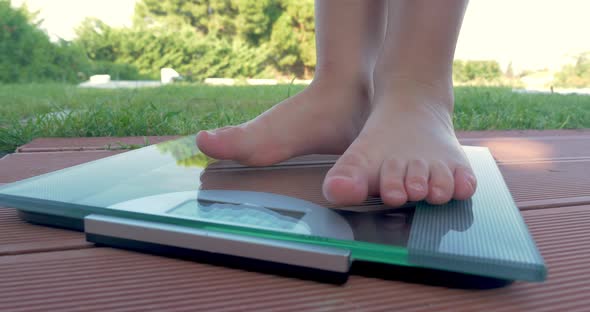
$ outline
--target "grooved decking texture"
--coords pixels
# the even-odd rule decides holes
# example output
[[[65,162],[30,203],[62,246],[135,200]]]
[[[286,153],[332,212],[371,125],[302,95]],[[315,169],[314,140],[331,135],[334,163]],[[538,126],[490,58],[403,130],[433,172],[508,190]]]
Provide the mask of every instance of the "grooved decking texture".
[[[548,281],[540,284],[516,283],[503,288],[488,290],[467,290],[446,288],[379,278],[353,275],[346,285],[336,286],[307,281],[108,248],[97,248],[85,241],[82,233],[29,224],[20,220],[14,209],[0,208],[0,311],[94,311],[167,310],[181,311],[238,310],[299,311],[303,310],[416,311],[530,311],[587,311],[590,301],[587,294],[590,289],[590,208],[590,130],[570,130],[565,131],[512,131],[459,133],[462,144],[486,146],[490,148],[510,189],[549,268]],[[120,141],[125,144],[144,144],[144,138],[85,138],[81,139],[39,139],[19,148],[19,153],[8,155],[0,161],[0,183],[7,183],[115,154],[122,151],[104,150],[104,146]],[[150,144],[170,138],[149,138]]]
[[[535,203],[539,204],[545,201],[545,207],[552,207],[559,206],[560,200],[579,199],[586,200],[590,199],[590,160],[577,160],[575,161],[551,161],[520,163],[501,163],[499,166],[501,171],[514,199],[521,209],[531,208],[531,203]]]
[[[517,162],[539,160],[590,159],[590,140],[584,136],[563,136],[557,137],[503,138],[469,139],[461,140],[462,144],[467,145],[485,146],[489,148],[497,161],[502,163],[511,162]]]
[[[345,286],[336,286],[185,261],[106,248],[100,248],[0,257],[0,306],[9,311],[31,310],[79,311],[88,309],[101,310],[133,310],[137,309],[170,310],[269,310],[276,311],[329,310],[392,311],[404,310],[419,311],[461,310],[480,311],[527,311],[584,310],[590,302],[587,295],[590,276],[590,262],[585,260],[590,254],[590,247],[585,238],[589,235],[590,206],[581,206],[562,214],[559,208],[547,209],[540,215],[526,214],[525,219],[550,269],[548,281],[544,284],[516,283],[505,288],[486,290],[470,290],[452,289],[353,275]]]
[[[40,252],[55,250],[85,248],[93,246],[86,242],[83,234],[76,232],[30,224],[21,220],[14,209],[0,208],[0,256],[14,254]]]

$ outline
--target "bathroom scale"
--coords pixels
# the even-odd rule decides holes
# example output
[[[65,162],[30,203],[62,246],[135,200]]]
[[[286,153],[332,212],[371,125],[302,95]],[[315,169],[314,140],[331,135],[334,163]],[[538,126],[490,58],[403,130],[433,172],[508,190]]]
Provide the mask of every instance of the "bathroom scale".
[[[489,150],[482,147],[463,147],[478,179],[478,189],[470,200],[452,202],[437,207],[423,202],[410,203],[400,208],[387,207],[378,197],[370,197],[362,204],[350,206],[334,206],[323,197],[321,189],[323,178],[338,156],[318,155],[299,157],[275,165],[255,168],[242,166],[234,162],[211,160],[197,149],[195,136],[188,136],[112,156],[6,185],[0,188],[0,205],[17,208],[21,217],[30,222],[85,231],[87,240],[98,244],[173,255],[193,253],[217,263],[231,262],[239,267],[250,261],[266,267],[275,266],[278,271],[296,268],[320,274],[347,276],[353,262],[451,272],[506,280],[543,281],[546,277],[546,266]]]

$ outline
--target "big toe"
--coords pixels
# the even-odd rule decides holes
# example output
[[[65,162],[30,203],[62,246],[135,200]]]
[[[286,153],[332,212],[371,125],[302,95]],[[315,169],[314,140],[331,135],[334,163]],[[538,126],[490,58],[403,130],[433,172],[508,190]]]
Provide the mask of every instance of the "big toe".
[[[269,131],[270,127],[261,119],[257,119],[238,126],[231,126],[222,128],[212,131],[201,131],[197,136],[197,144],[201,151],[212,158],[226,160],[233,160],[245,165],[254,166],[265,166],[274,164],[285,160],[297,155],[293,152],[297,146],[292,141],[287,133],[276,133]]]
[[[327,174],[323,186],[324,195],[330,202],[341,205],[349,205],[362,203],[368,197],[368,189],[367,162],[365,157],[358,153],[354,153],[347,152],[341,157]]]
[[[239,126],[230,126],[214,130],[206,131],[200,131],[197,136],[197,145],[202,152],[215,159],[234,159],[241,158],[244,144],[242,139],[244,138],[243,129]]]

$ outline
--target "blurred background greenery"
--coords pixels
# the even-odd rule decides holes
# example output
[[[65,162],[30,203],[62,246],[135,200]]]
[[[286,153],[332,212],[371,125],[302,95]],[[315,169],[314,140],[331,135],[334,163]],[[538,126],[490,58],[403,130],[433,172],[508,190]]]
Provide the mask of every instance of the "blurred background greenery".
[[[179,0],[142,0],[137,2],[131,27],[112,27],[95,18],[86,18],[76,29],[76,38],[70,41],[60,40],[52,42],[44,31],[40,30],[37,15],[28,11],[26,6],[17,8],[11,5],[10,0],[0,0],[0,82],[34,82],[47,81],[80,82],[95,74],[109,74],[115,80],[158,79],[161,67],[173,67],[188,81],[200,82],[209,77],[252,78],[276,78],[286,80],[297,78],[309,79],[313,77],[315,62],[314,9],[313,0],[217,0],[201,1]],[[494,60],[477,61],[466,61],[457,60],[454,64],[454,80],[460,84],[491,84],[518,85],[520,76],[527,73],[514,74],[510,65],[504,72]],[[552,84],[558,87],[590,87],[590,54],[586,53],[578,56],[575,64],[567,65],[556,75]]]

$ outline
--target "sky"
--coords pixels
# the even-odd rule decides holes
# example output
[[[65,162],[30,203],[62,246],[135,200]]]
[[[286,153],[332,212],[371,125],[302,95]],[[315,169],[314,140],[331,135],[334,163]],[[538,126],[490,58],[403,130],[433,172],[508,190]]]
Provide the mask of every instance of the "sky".
[[[590,0],[471,0],[466,13],[455,55],[455,59],[496,60],[505,68],[511,61],[515,70],[548,68],[556,71],[564,64],[572,61],[574,55],[583,51],[590,51],[590,19],[587,14],[590,10]],[[31,10],[40,10],[40,17],[44,19],[42,26],[52,38],[72,39],[75,35],[73,30],[86,17],[97,17],[112,26],[130,26],[136,0],[13,0],[13,5],[18,6],[26,2]]]

